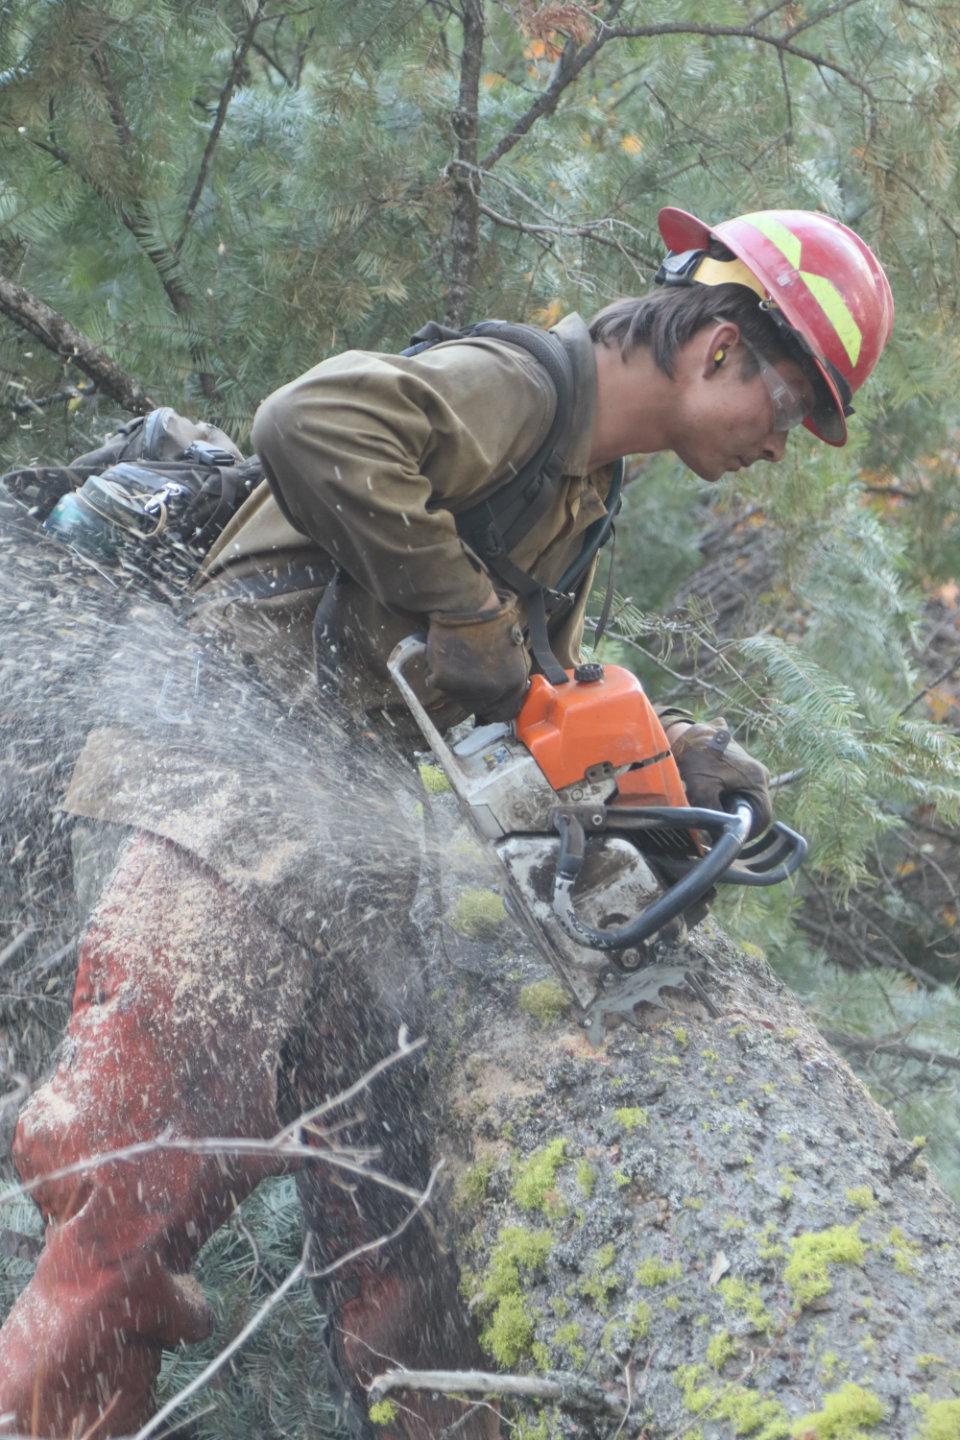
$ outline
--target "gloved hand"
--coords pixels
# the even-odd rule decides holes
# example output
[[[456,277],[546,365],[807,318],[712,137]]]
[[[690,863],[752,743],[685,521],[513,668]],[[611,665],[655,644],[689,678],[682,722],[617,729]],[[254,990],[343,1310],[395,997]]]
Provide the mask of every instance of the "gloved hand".
[[[524,644],[516,597],[510,596],[497,608],[470,612],[432,613],[429,618],[427,641],[427,682],[468,707],[483,721],[510,720],[517,714],[526,692],[530,667]]]
[[[750,833],[756,835],[765,830],[772,820],[772,805],[768,786],[769,772],[763,764],[752,757],[733,739],[724,719],[690,725],[671,745],[690,805],[720,810],[725,808],[723,801],[732,794],[743,795],[751,801],[756,816]]]

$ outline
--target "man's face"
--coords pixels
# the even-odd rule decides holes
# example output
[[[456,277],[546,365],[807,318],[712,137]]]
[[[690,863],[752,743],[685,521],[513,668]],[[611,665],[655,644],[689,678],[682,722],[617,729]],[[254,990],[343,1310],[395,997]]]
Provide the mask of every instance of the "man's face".
[[[716,341],[693,377],[685,398],[683,421],[675,448],[680,459],[701,478],[712,482],[754,464],[757,460],[780,461],[785,453],[789,427],[812,408],[815,396],[812,384],[797,364],[785,359],[772,364],[765,361],[761,369],[744,379],[742,358],[744,341],[740,338]]]

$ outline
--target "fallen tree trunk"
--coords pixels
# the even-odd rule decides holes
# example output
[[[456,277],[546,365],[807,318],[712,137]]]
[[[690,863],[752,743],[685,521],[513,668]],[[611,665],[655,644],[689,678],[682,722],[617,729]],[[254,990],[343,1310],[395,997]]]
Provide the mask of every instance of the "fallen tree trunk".
[[[960,1229],[956,1212],[922,1159],[922,1143],[904,1138],[759,955],[739,950],[709,921],[688,941],[683,962],[701,970],[715,1016],[689,992],[665,991],[662,1008],[643,1005],[593,1050],[539,959],[473,946],[473,956],[454,958],[432,1033],[442,1149],[451,1159],[445,1207],[467,1303],[479,1326],[485,1351],[501,1370],[526,1375],[568,1371],[595,1385],[596,1407],[513,1400],[532,1435],[680,1437],[960,1435]]]

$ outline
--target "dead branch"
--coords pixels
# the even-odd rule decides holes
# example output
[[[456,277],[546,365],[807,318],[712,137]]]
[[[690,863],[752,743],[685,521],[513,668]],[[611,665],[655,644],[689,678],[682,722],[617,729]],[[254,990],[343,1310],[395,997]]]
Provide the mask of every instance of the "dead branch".
[[[295,1286],[306,1277],[306,1255],[301,1260],[257,1310],[247,1323],[218,1355],[191,1381],[158,1411],[134,1436],[132,1440],[148,1440],[163,1422],[219,1372],[228,1361],[260,1327],[269,1315]]]
[[[565,1372],[554,1372],[552,1376],[540,1377],[471,1371],[416,1371],[397,1368],[375,1377],[367,1387],[371,1400],[377,1400],[393,1390],[413,1390],[439,1392],[446,1394],[475,1394],[518,1397],[550,1401],[565,1410],[608,1414],[620,1418],[624,1416],[624,1404],[598,1384]]]
[[[935,676],[929,683],[915,694],[901,709],[897,714],[897,718],[901,718],[920,700],[941,683],[955,673],[960,667],[960,655]]]
[[[63,359],[76,365],[106,394],[131,413],[144,414],[156,405],[139,382],[128,375],[63,316],[19,285],[0,274],[0,312]]]
[[[404,1040],[399,1048],[372,1067],[352,1086],[301,1116],[270,1138],[230,1137],[176,1137],[166,1133],[110,1151],[101,1152],[8,1188],[0,1193],[0,1206],[36,1189],[44,1183],[87,1172],[104,1164],[134,1159],[142,1155],[164,1151],[217,1155],[270,1155],[286,1159],[325,1163],[345,1172],[380,1184],[415,1202],[422,1193],[372,1168],[369,1162],[374,1152],[329,1148],[323,1149],[292,1137],[304,1128],[311,1128],[318,1118],[348,1103],[387,1069],[425,1045],[425,1038],[409,1044]],[[325,1138],[322,1131],[312,1130],[321,1139]]]
[[[430,1201],[440,1164],[432,1172],[423,1192],[410,1192],[415,1202],[413,1207],[396,1227],[364,1245],[354,1248],[320,1271],[313,1271],[308,1264],[309,1239],[305,1245],[301,1260],[260,1307],[231,1342],[220,1351],[197,1376],[167,1402],[134,1436],[132,1440],[147,1440],[188,1399],[210,1381],[258,1329],[266,1318],[300,1281],[326,1278],[362,1255],[382,1248],[400,1236]]]

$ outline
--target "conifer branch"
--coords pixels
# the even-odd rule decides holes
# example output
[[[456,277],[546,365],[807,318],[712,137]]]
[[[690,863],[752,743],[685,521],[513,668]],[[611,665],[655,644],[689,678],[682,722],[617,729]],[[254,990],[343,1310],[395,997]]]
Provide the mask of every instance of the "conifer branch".
[[[818,69],[833,72],[863,95],[869,105],[871,117],[876,116],[877,100],[871,88],[851,71],[828,57],[793,45],[790,31],[774,36],[757,28],[757,24],[743,26],[712,24],[693,21],[665,22],[647,25],[615,25],[611,22],[622,8],[623,0],[614,0],[606,19],[599,21],[597,33],[592,40],[578,48],[571,39],[566,44],[547,87],[514,125],[480,161],[480,169],[489,170],[522,139],[538,120],[554,112],[563,94],[604,46],[613,40],[687,35],[721,39],[742,39],[773,47],[783,55],[791,55],[804,60]],[[846,6],[859,0],[845,0]]]
[[[133,145],[133,136],[128,123],[121,96],[109,66],[100,49],[94,49],[91,53],[91,60],[99,78],[105,95],[112,122],[122,146],[126,149]]]
[[[867,156],[864,160],[873,168],[885,174],[912,193],[933,214],[938,218],[954,239],[960,242],[960,231],[940,206],[897,168]]]
[[[55,142],[31,137],[31,144],[58,161],[63,167],[72,171],[117,215],[124,226],[131,234],[156,270],[161,283],[175,313],[183,317],[192,307],[192,299],[182,287],[173,273],[177,265],[176,257],[156,241],[151,223],[141,206],[137,205],[131,209],[117,203],[116,197],[110,194],[98,181],[76,165],[69,153]]]
[[[802,32],[817,25],[858,4],[862,3],[862,0],[838,0],[838,2],[800,21],[781,36],[782,40],[789,41]]]
[[[154,407],[154,403],[139,382],[125,373],[122,369],[70,322],[44,302],[7,278],[0,274],[0,312],[63,359],[76,365],[105,393],[127,410],[135,414],[142,414]]]
[[[181,231],[174,247],[174,252],[178,257],[195,215],[196,209],[205,186],[212,158],[221,134],[230,102],[239,83],[248,54],[263,16],[266,0],[258,0],[255,11],[251,15],[246,29],[235,47],[232,63],[219,97],[216,113],[207,140],[193,188],[187,206]]]

